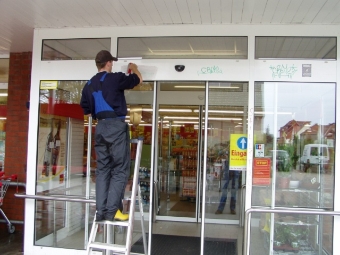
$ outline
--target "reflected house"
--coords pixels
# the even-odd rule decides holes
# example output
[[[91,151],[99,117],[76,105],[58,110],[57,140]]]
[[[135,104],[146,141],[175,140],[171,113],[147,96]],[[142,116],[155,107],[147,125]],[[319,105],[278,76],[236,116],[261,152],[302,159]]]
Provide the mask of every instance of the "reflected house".
[[[315,124],[311,126],[306,130],[304,132],[300,134],[300,139],[305,141],[307,140],[312,142],[310,143],[321,143],[329,145],[329,147],[333,147],[334,146],[335,136],[335,123],[331,123],[326,125],[321,125]]]
[[[324,143],[329,145],[329,147],[333,147],[335,139],[335,123],[331,123],[326,125],[319,125],[317,124],[311,125],[311,121],[300,121],[292,120],[279,129],[279,135],[278,144],[292,144],[295,135],[302,141],[310,141],[307,143]]]
[[[300,121],[292,120],[279,129],[279,134],[278,143],[281,144],[288,144],[292,143],[295,135],[299,138],[300,138],[301,134],[305,132],[310,128],[310,121]]]

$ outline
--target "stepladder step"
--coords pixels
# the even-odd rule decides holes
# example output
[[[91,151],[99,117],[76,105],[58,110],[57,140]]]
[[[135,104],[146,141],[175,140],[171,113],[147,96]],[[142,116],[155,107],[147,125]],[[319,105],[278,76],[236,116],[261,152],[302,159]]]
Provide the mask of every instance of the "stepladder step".
[[[124,245],[112,244],[96,242],[91,242],[93,243],[89,244],[89,247],[93,249],[107,250],[111,250],[117,253],[122,253],[122,254],[126,252],[126,246]]]
[[[101,221],[98,221],[94,223],[100,225],[105,225],[120,226],[128,227],[129,226],[129,222],[127,221],[112,221],[105,220]]]

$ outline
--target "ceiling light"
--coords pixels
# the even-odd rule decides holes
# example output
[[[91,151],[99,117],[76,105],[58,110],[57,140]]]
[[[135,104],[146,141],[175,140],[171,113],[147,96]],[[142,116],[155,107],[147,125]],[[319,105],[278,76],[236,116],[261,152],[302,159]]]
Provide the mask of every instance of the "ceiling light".
[[[235,121],[239,121],[243,119],[241,118],[210,118],[209,116],[208,120],[210,121],[211,120],[226,120]]]
[[[237,114],[241,114],[245,113],[243,111],[225,110],[209,110],[208,113],[222,113]],[[199,110],[194,110],[194,112],[199,112]],[[205,112],[205,110],[202,111]]]
[[[174,121],[172,122],[179,124],[177,123],[190,124],[198,124],[198,122],[196,121]]]
[[[269,114],[273,114],[275,113],[271,111],[267,111],[261,112],[263,111],[256,112],[255,110],[255,114],[263,114],[264,115]],[[290,115],[293,113],[291,112],[276,112],[276,114],[285,115]]]
[[[124,58],[118,58],[118,60],[140,60],[143,58],[141,57],[128,57]]]
[[[176,85],[173,87],[178,88],[190,88],[205,89],[205,85],[198,86],[182,85]],[[241,87],[235,86],[209,86],[210,89],[214,89],[218,88],[223,89],[238,89]]]
[[[157,111],[162,112],[192,112],[192,110],[190,109],[160,109]],[[152,113],[153,109],[149,108],[142,108],[142,111],[151,111]]]
[[[199,118],[200,117],[195,117],[181,116],[165,116],[164,119],[183,119],[198,120]]]
[[[204,89],[205,87],[205,85],[200,86],[196,86],[184,85],[176,85],[173,87],[178,88],[199,88]]]
[[[0,93],[0,96],[5,97],[9,96],[8,95],[8,93]]]
[[[192,112],[192,110],[190,109],[159,109],[159,112]]]
[[[172,124],[171,127],[181,127],[184,125],[176,124]],[[164,125],[166,126],[162,126],[164,127],[168,127],[171,125]]]

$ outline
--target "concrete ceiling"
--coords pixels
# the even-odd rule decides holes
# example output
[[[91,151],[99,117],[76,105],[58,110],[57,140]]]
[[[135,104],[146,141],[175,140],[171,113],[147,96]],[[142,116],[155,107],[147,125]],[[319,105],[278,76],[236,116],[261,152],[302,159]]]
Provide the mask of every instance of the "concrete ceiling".
[[[340,0],[99,0],[0,0],[0,57],[13,52],[32,51],[33,29],[38,28],[92,27],[141,26],[176,25],[185,24],[223,24],[227,25],[234,24],[305,24],[318,25],[322,24],[335,25],[340,25]]]

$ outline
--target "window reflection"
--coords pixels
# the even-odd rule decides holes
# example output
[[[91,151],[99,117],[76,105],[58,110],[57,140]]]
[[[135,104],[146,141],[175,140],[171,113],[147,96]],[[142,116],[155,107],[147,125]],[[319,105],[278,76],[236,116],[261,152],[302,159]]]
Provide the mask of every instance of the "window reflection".
[[[90,182],[89,193],[91,199],[95,197],[95,181],[96,159],[94,148],[94,140],[90,141],[92,145],[90,164],[90,174],[87,173],[87,154],[88,132],[92,132],[93,140],[96,122],[92,123],[92,131],[88,127],[88,117],[85,117],[79,104],[82,90],[87,81],[57,81],[50,83],[56,85],[52,88],[41,85],[40,89],[39,116],[39,125],[37,145],[38,150],[36,175],[37,179],[36,186],[36,194],[51,196],[55,195],[85,197],[88,177]],[[95,204],[90,204],[88,208],[85,203],[52,201],[36,201],[35,222],[35,245],[76,249],[84,249],[85,233],[86,226],[90,229],[95,211]],[[142,187],[143,195],[142,200],[145,212],[149,209],[150,193],[151,141],[152,135],[152,117],[153,83],[143,83],[133,90],[127,91],[127,100],[129,111],[126,121],[130,124],[132,138],[144,137],[143,153],[141,162],[141,166],[149,170],[148,175],[144,175]],[[135,151],[132,147],[132,160],[131,169],[133,172]],[[89,222],[84,220],[88,214]],[[149,101],[141,103],[140,101]]]
[[[313,208],[333,208],[334,178],[335,110],[335,84],[329,83],[290,83],[256,82],[255,88],[254,138],[255,142],[254,154],[252,206],[290,207]],[[262,214],[260,218],[260,227],[263,232],[269,234],[274,230],[274,249],[281,249],[302,250],[309,251],[317,249],[317,242],[321,242],[324,249],[331,253],[332,245],[330,240],[325,241],[323,237],[332,236],[332,228],[323,229],[323,225],[332,226],[332,218],[307,215],[289,214],[276,215],[275,219],[269,214]],[[292,241],[288,236],[282,237],[287,231],[291,233],[301,241]],[[274,226],[269,223],[275,221]],[[263,151],[263,156],[258,152]]]
[[[97,53],[101,50],[105,49],[110,51],[111,38],[78,38],[76,39],[49,39],[43,40],[42,53],[42,60],[94,60]]]

